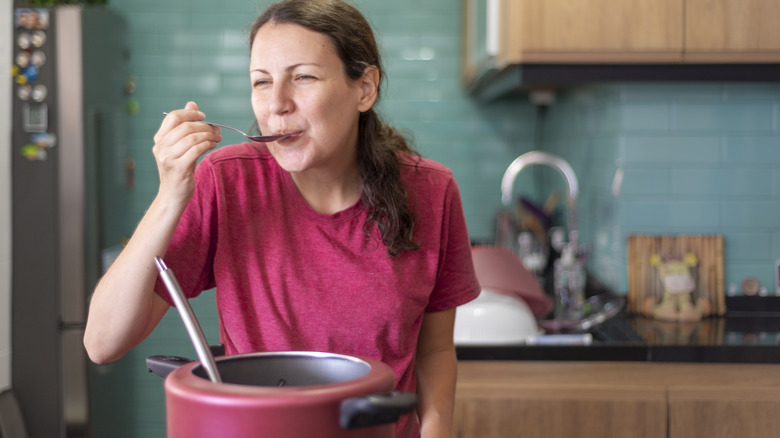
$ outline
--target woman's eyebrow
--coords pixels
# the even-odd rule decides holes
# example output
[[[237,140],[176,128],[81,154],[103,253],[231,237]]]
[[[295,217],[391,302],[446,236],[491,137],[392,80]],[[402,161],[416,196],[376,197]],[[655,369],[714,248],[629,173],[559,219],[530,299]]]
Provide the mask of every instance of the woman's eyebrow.
[[[299,63],[287,67],[286,66],[285,71],[290,71],[303,66],[309,66],[320,67],[320,65],[316,63]],[[270,73],[267,70],[259,68],[254,68],[256,69],[250,69],[250,73],[255,72],[257,72],[266,74]]]

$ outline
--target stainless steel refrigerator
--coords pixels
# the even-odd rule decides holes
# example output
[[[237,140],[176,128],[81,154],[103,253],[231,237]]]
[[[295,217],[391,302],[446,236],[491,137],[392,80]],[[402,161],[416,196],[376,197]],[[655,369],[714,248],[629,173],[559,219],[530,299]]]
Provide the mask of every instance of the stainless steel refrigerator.
[[[88,383],[87,360],[82,343],[88,297],[105,265],[100,258],[131,232],[134,219],[129,216],[133,181],[133,164],[127,145],[128,96],[133,84],[128,84],[129,56],[126,24],[122,17],[107,7],[61,6],[52,8],[17,7],[14,11],[12,175],[12,388],[18,400],[30,437],[88,437]]]

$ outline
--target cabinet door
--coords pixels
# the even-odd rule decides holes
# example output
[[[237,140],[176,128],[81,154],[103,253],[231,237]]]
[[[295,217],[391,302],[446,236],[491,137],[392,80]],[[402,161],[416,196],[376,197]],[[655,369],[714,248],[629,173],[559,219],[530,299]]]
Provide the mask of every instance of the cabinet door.
[[[501,54],[505,63],[528,62],[544,63],[611,62],[667,62],[680,61],[682,57],[683,29],[683,0],[501,0],[502,29]]]
[[[661,388],[638,387],[630,388],[610,388],[606,385],[559,386],[552,384],[526,386],[507,384],[489,385],[470,385],[461,383],[458,387],[455,407],[454,436],[458,438],[496,438],[519,437],[529,438],[570,437],[628,438],[666,438],[667,418],[665,391]]]
[[[685,61],[692,62],[780,62],[780,2],[776,0],[686,0],[685,27]]]
[[[719,388],[713,386],[709,387],[683,388],[669,388],[670,438],[729,438],[733,437],[776,438],[780,430],[780,395],[776,387]]]
[[[466,83],[472,82],[489,73],[495,66],[495,57],[497,50],[497,40],[498,24],[494,22],[495,16],[493,9],[496,4],[496,0],[463,0],[461,4],[464,12],[463,23],[463,78]]]

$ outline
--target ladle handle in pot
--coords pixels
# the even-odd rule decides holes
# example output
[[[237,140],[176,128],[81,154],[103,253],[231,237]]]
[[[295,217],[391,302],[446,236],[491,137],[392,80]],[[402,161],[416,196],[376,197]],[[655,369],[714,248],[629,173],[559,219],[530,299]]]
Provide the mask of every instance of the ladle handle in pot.
[[[193,311],[172,271],[168,269],[163,260],[159,257],[155,257],[155,262],[161,277],[169,292],[178,310],[197,353],[198,357],[212,382],[221,383],[221,379],[218,372],[217,367],[204,334],[195,316]]]
[[[381,394],[376,394],[346,399],[341,402],[340,413],[340,425],[344,430],[396,422],[400,416],[412,411],[417,405],[417,396],[413,393],[396,391],[391,393]]]

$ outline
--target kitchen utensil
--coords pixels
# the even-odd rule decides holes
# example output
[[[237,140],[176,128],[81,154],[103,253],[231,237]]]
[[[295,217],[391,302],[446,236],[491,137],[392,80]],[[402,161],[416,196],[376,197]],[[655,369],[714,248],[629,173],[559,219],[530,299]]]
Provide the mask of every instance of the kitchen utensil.
[[[525,197],[521,197],[519,202],[523,210],[529,214],[533,215],[534,218],[542,230],[542,233],[546,233],[550,226],[551,217],[544,211],[543,207],[538,206],[531,200]],[[547,237],[542,237],[539,241],[543,241]]]
[[[290,351],[286,352],[269,352],[219,357],[215,360],[224,383],[216,384],[208,380],[203,365],[183,358],[164,356],[152,356],[147,359],[147,369],[165,377],[166,409],[168,438],[253,437],[274,438],[393,438],[394,422],[415,408],[417,399],[414,393],[393,392],[395,376],[388,365],[371,358],[319,352]]]
[[[235,131],[246,137],[248,139],[252,141],[261,142],[271,142],[280,140],[288,137],[292,134],[279,134],[259,136],[251,136],[236,128],[225,125],[205,121],[203,122],[210,125],[228,129]],[[167,112],[163,112],[164,116],[168,114]]]
[[[200,360],[204,366],[210,380],[216,383],[220,383],[221,381],[214,359],[204,334],[195,316],[193,311],[172,271],[168,269],[163,260],[159,257],[155,257],[155,263],[162,279],[170,294],[182,319]]]

